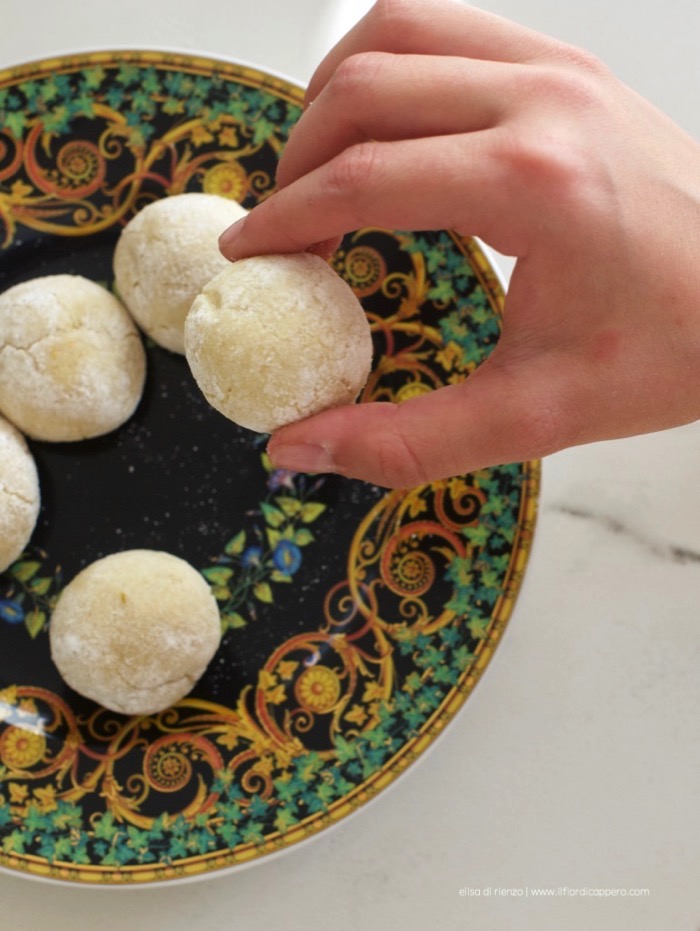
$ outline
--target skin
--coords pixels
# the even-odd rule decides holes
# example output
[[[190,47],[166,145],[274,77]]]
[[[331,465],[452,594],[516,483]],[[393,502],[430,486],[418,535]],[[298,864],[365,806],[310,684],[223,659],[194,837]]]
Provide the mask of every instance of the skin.
[[[279,163],[279,190],[221,237],[221,251],[232,260],[255,254],[312,250],[327,256],[344,233],[366,226],[412,229],[451,228],[479,238],[517,259],[506,302],[501,339],[491,356],[468,380],[398,404],[370,403],[329,410],[278,430],[269,443],[270,458],[278,468],[334,472],[391,487],[407,487],[497,464],[544,456],[569,446],[670,428],[700,419],[700,145],[615,77],[591,54],[453,0],[380,0],[320,64],[309,85],[305,110]]]

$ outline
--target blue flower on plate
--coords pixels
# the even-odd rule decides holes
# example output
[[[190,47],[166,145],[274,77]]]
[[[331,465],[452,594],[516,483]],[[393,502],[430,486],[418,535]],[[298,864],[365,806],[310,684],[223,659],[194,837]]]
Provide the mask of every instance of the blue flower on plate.
[[[248,567],[256,565],[259,565],[262,554],[262,548],[259,546],[249,546],[244,551],[241,557],[241,563],[244,567]]]
[[[0,617],[8,623],[15,624],[23,622],[24,618],[24,610],[21,604],[15,600],[7,599],[0,599]]]
[[[272,556],[275,567],[280,571],[288,575],[293,575],[300,567],[302,560],[302,555],[300,549],[296,544],[289,540],[283,539],[278,542],[275,548]]]

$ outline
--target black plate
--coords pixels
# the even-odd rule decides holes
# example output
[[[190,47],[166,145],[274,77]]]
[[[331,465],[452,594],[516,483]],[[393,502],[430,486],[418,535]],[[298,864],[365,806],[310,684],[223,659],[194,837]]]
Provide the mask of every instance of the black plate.
[[[411,764],[459,709],[486,665],[508,620],[527,560],[538,494],[538,463],[507,466],[395,493],[350,480],[274,471],[264,453],[265,438],[235,427],[207,406],[183,358],[148,344],[148,375],[143,399],[131,421],[108,436],[77,444],[31,443],[42,487],[42,512],[28,552],[0,578],[0,866],[41,876],[90,883],[154,882],[234,866],[305,839],[359,807]],[[249,208],[273,190],[275,163],[303,100],[299,88],[248,67],[166,53],[122,52],[74,56],[17,68],[0,75],[0,211],[5,240],[0,255],[0,289],[39,275],[70,271],[112,287],[112,252],[122,225],[146,202],[166,195],[198,189],[233,197]],[[76,695],[62,682],[50,659],[47,630],[54,598],[79,569],[102,555],[133,547],[163,549],[182,557],[204,572],[220,604],[224,634],[220,650],[192,694],[169,711],[147,718],[119,717]],[[398,400],[468,377],[497,341],[503,294],[479,246],[450,232],[408,233],[367,228],[346,239],[332,261],[363,301],[375,340],[375,367],[361,400]]]

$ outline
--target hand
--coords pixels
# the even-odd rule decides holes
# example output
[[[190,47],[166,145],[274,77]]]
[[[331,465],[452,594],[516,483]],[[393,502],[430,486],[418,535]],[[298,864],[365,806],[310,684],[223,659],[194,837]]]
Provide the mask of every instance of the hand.
[[[327,56],[310,82],[305,109],[279,164],[279,190],[221,239],[222,251],[231,259],[262,253],[330,249],[340,235],[366,225],[403,229],[451,228],[478,237],[517,260],[506,302],[501,340],[489,358],[468,380],[399,404],[371,403],[333,409],[280,429],[271,439],[268,451],[275,466],[308,471],[331,471],[401,488],[491,465],[543,456],[568,446],[662,429],[700,419],[700,146],[587,53],[452,0],[381,0]]]

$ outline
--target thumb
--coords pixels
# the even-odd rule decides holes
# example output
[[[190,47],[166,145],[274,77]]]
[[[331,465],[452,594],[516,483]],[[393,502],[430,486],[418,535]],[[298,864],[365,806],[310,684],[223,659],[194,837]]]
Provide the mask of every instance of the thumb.
[[[267,450],[274,467],[310,472],[333,472],[388,487],[405,488],[494,465],[541,457],[576,442],[567,430],[560,391],[546,391],[546,383],[535,381],[529,368],[526,382],[488,361],[464,382],[445,387],[400,403],[364,403],[327,410],[279,429],[271,439]]]

